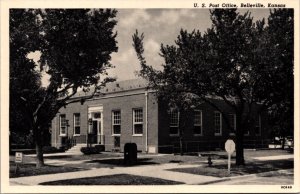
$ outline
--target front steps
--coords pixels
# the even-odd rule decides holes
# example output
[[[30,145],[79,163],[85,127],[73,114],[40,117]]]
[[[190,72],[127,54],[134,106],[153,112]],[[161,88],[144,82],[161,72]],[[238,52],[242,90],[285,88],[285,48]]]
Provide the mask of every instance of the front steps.
[[[76,145],[66,151],[65,153],[72,155],[79,155],[84,154],[79,150],[83,147],[85,147],[88,145],[84,144],[76,144]]]

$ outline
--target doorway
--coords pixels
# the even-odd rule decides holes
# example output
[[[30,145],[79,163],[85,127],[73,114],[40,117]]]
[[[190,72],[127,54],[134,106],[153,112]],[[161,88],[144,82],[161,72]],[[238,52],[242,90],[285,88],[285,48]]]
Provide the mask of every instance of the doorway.
[[[89,129],[88,134],[90,138],[90,143],[95,144],[104,144],[104,140],[103,125],[103,108],[102,106],[98,106],[96,107],[90,107],[89,106],[88,111]]]

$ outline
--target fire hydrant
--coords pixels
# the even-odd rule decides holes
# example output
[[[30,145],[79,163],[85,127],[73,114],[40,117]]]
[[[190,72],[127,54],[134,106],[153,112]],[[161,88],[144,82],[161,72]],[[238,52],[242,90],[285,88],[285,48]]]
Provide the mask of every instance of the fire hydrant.
[[[213,163],[210,155],[208,157],[208,162],[207,162],[209,166],[210,167],[211,167]]]

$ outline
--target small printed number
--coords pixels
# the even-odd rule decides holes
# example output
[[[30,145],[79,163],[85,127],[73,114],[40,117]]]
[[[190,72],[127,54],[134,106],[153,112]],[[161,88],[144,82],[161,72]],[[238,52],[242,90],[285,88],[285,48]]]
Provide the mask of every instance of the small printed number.
[[[285,186],[281,186],[281,189],[292,189],[292,186],[291,186],[283,185]]]

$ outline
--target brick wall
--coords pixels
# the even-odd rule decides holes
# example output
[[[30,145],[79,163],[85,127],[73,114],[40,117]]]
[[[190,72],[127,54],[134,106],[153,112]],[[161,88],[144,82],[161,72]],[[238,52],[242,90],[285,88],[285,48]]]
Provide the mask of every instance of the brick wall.
[[[52,145],[57,147],[61,146],[61,137],[59,134],[59,115],[64,114],[69,121],[68,134],[69,137],[74,137],[77,143],[86,143],[86,138],[88,127],[88,107],[95,106],[103,106],[103,129],[105,141],[105,149],[110,152],[114,147],[114,137],[112,134],[112,110],[120,110],[121,114],[121,124],[120,147],[122,152],[125,143],[130,142],[137,144],[138,150],[142,151],[146,151],[145,139],[146,111],[146,96],[144,90],[135,92],[139,94],[129,93],[114,97],[112,96],[86,101],[82,106],[79,102],[68,105],[66,108],[62,108],[56,118],[52,122],[52,126],[53,130],[57,129],[56,132],[52,131]],[[148,99],[148,146],[157,146],[157,130],[158,126],[157,117],[157,103],[153,94],[149,92]],[[133,135],[133,108],[143,108],[143,135]],[[81,132],[80,136],[73,136],[74,132],[74,124],[73,117],[74,113],[80,113],[80,122]]]
[[[203,150],[219,148],[224,149],[224,144],[226,140],[230,137],[234,139],[236,137],[230,134],[230,129],[226,122],[225,123],[224,115],[222,115],[222,135],[215,135],[214,129],[215,125],[214,114],[217,109],[206,103],[204,103],[195,109],[202,111],[202,135],[195,135],[193,131],[194,125],[194,117],[193,112],[188,113],[188,118],[184,132],[183,139],[184,137],[184,148],[188,151],[199,151]],[[159,152],[172,152],[179,147],[179,136],[171,136],[169,133],[169,119],[167,103],[161,102],[160,101],[158,111],[159,109],[159,125],[158,134]],[[265,147],[267,142],[269,131],[267,120],[267,113],[264,111],[261,115],[261,134],[256,136],[254,125],[250,130],[249,135],[244,135],[245,148]],[[232,109],[222,100],[214,100],[214,103],[223,110],[227,116],[231,113],[233,113]],[[257,111],[258,106],[252,106],[253,111],[252,115],[257,115],[256,111]]]
[[[122,152],[125,143],[130,142],[136,143],[139,151],[146,152],[146,97],[144,88],[140,90],[110,94],[100,98],[86,101],[84,104],[76,103],[68,105],[66,108],[62,108],[52,122],[52,136],[51,140],[53,146],[60,147],[62,139],[59,133],[59,115],[64,114],[69,121],[69,125],[67,135],[75,139],[77,143],[86,143],[88,127],[88,107],[99,106],[103,106],[103,127],[105,143],[105,151],[111,151],[114,147],[114,140],[115,136],[112,135],[112,110],[120,110],[121,114],[121,124],[120,147]],[[223,148],[226,140],[229,136],[229,128],[224,120],[224,114],[222,117],[222,135],[218,136],[214,135],[214,114],[216,109],[205,103],[196,108],[202,111],[202,135],[194,135],[193,131],[194,125],[194,112],[187,113],[188,117],[186,128],[184,131],[184,145],[187,150],[199,151],[205,149]],[[154,93],[148,93],[148,98],[147,102],[148,108],[148,151],[155,152],[173,152],[179,141],[178,136],[170,136],[169,131],[169,119],[167,103],[162,102],[158,102]],[[267,122],[267,113],[261,113],[261,135],[256,136],[253,127],[250,131],[250,135],[244,137],[245,147],[259,147],[268,138],[269,132]],[[133,135],[133,108],[143,108],[143,135],[137,136]],[[74,136],[74,113],[80,113],[80,136]],[[225,102],[220,100],[215,100],[216,104],[223,109],[226,115],[233,112]],[[254,115],[258,106],[253,107]]]

